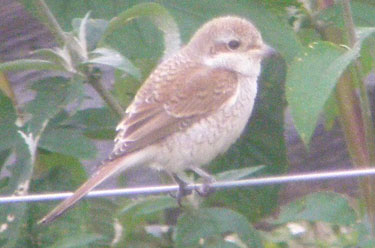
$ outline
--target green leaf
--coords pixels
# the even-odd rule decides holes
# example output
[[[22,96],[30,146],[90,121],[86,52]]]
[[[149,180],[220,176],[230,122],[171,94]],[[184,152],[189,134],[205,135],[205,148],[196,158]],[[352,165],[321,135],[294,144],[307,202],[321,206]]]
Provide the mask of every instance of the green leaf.
[[[15,110],[10,99],[1,92],[0,93],[0,147],[0,151],[3,151],[10,148],[14,145],[16,141],[16,137],[18,137],[17,130],[16,121],[17,117],[15,111]]]
[[[133,65],[130,60],[123,56],[118,52],[114,50],[106,48],[98,48],[91,52],[91,56],[90,57],[94,56],[94,58],[90,58],[89,60],[84,63],[87,64],[87,63],[94,64],[98,64],[107,65],[115,68],[125,72],[139,80],[141,79],[141,75],[140,70]],[[100,56],[95,56],[95,55],[99,55]]]
[[[115,128],[119,121],[118,116],[114,114],[111,110],[106,107],[101,108],[95,108],[78,111],[75,115],[65,122],[68,125],[83,127],[84,133],[88,136],[92,138],[101,139],[113,139],[115,135]]]
[[[278,220],[275,222],[278,224],[284,224],[288,222],[307,221],[321,221],[333,224],[342,225],[351,225],[355,223],[356,219],[356,214],[346,198],[339,194],[330,192],[320,192],[308,195],[300,199],[285,206],[281,206],[281,211]]]
[[[142,84],[142,82],[132,77],[123,77],[123,73],[120,71],[116,70],[115,72],[115,76],[114,93],[116,97],[122,104],[122,106],[128,106],[132,101],[137,91]],[[140,68],[142,71],[142,75],[148,75],[154,66],[154,64],[149,62],[151,61],[146,59],[147,60],[143,60],[142,67]]]
[[[249,247],[263,247],[259,235],[247,220],[245,217],[229,209],[215,208],[201,208],[181,215],[178,220],[175,235],[176,247],[197,247],[201,239],[207,239],[213,236],[224,235],[232,232],[237,233],[242,241]]]
[[[205,248],[239,248],[241,247],[240,243],[239,245],[237,245],[231,242],[224,241],[220,239],[216,238],[218,239],[212,240],[211,239],[209,243],[205,245]]]
[[[104,33],[104,32],[107,27],[109,22],[107,20],[101,19],[95,19],[89,18],[91,19],[86,20],[85,27],[85,38],[87,43],[87,47],[88,51],[94,50],[96,46]],[[74,18],[72,22],[73,29],[78,34],[81,26],[81,23],[83,19],[79,18]]]
[[[121,210],[121,215],[131,215],[136,217],[139,216],[153,214],[153,213],[162,211],[166,209],[179,207],[178,206],[176,200],[169,196],[152,196],[142,199],[138,199],[134,201],[130,204],[125,207]]]
[[[81,164],[79,159],[75,157],[64,155],[60,153],[46,152],[40,152],[38,156],[38,166],[43,168],[46,172],[46,178],[44,177],[41,178],[42,182],[40,182],[42,185],[41,187],[38,182],[34,182],[37,187],[35,190],[37,192],[42,192],[49,191],[53,188],[54,191],[66,191],[75,189],[77,187],[88,178],[87,172],[82,164]],[[47,184],[45,186],[42,184]]]
[[[296,128],[304,143],[308,144],[315,128],[318,118],[326,102],[336,85],[337,81],[349,64],[353,62],[359,55],[362,43],[365,39],[375,32],[375,28],[361,28],[357,30],[359,36],[359,40],[352,49],[345,52],[336,45],[326,42],[319,42],[313,43],[306,48],[302,52],[294,61],[291,65],[289,71],[286,84],[286,93],[289,104]]]
[[[312,44],[303,51],[294,61],[291,65],[287,78],[286,89],[286,94],[294,121],[297,130],[305,144],[308,144],[315,128],[318,117],[325,103],[335,86],[338,79],[341,74],[351,62],[353,60],[349,60],[341,66],[340,71],[333,71],[329,69],[339,58],[343,54],[343,50],[333,44],[326,42],[318,42]]]
[[[47,60],[33,59],[20,59],[18,60],[1,63],[0,64],[0,71],[10,71],[29,70],[52,70],[65,71],[63,67]]]
[[[86,34],[87,32],[87,23],[90,16],[90,12],[88,12],[82,20],[81,20],[79,29],[78,36],[79,43],[82,49],[83,54],[84,56],[82,57],[87,57],[88,54],[87,39],[88,38]]]
[[[358,40],[354,47],[353,46],[353,50],[360,49],[361,49],[361,46],[364,40],[375,33],[375,27],[360,27],[356,28],[356,33],[358,36]],[[355,52],[354,50],[353,52]]]
[[[56,152],[75,157],[82,159],[90,159],[95,158],[96,152],[96,148],[92,141],[84,136],[80,131],[76,129],[60,128],[54,128],[46,131],[43,135],[40,141],[39,147],[47,150],[52,152]]]
[[[260,170],[264,169],[264,166],[254,166],[256,167],[244,168],[239,169],[227,170],[225,171],[215,175],[215,179],[219,181],[223,181],[236,180],[246,178]]]
[[[366,3],[362,3],[357,1],[351,1],[351,7],[354,23],[358,26],[375,26],[375,19],[373,18],[373,14],[375,11],[375,6]],[[335,24],[341,28],[344,28],[344,23],[343,16],[342,7],[341,3],[337,3],[331,7],[319,12],[316,17],[318,21],[325,23]]]
[[[76,235],[72,235],[64,237],[61,239],[57,241],[51,246],[49,247],[54,248],[69,248],[85,246],[86,245],[91,244],[104,238],[101,235],[97,234],[92,234],[88,233],[84,234],[83,233]]]
[[[45,121],[54,117],[64,108],[69,104],[71,104],[82,99],[84,95],[83,83],[79,80],[75,78],[71,79],[60,77],[53,77],[42,80],[35,82],[31,88],[37,92],[35,99],[29,102],[26,107],[26,111],[32,115],[32,119],[27,123],[30,130],[37,130],[46,125]]]
[[[11,150],[9,149],[1,151],[0,152],[0,173],[5,163],[9,157],[11,153]],[[0,189],[6,185],[6,183],[8,180],[7,176],[2,176],[4,177],[0,177]]]
[[[67,47],[61,48],[56,47],[56,48],[51,49],[47,48],[43,49],[39,49],[35,51],[31,54],[42,57],[51,62],[62,67],[63,69],[64,67],[67,72],[70,72],[75,73],[76,71],[74,68],[73,64],[72,59],[68,50]]]
[[[371,227],[367,221],[362,221],[356,223],[353,228],[356,232],[358,236],[356,240],[357,241],[356,245],[359,247],[364,248],[370,248],[375,247],[375,240],[372,235],[371,232],[372,232]]]
[[[0,93],[1,93],[8,97],[14,102],[16,101],[14,93],[10,83],[8,79],[4,73],[2,72],[0,72]]]
[[[165,48],[164,53],[164,57],[168,56],[176,52],[180,47],[180,36],[177,25],[172,17],[166,9],[162,6],[156,3],[141,3],[130,8],[126,10],[119,15],[115,18],[111,20],[106,31],[103,36],[103,41],[109,36],[116,30],[124,27],[126,23],[135,18],[142,17],[149,17],[158,29],[159,28],[164,34],[164,44]]]

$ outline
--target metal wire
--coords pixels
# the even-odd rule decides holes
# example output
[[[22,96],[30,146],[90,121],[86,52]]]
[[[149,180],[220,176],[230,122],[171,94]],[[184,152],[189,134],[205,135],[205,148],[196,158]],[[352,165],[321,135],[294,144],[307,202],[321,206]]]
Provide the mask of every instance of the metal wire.
[[[293,182],[312,181],[334,179],[340,179],[354,177],[359,177],[375,175],[375,168],[371,168],[365,169],[346,170],[330,172],[322,172],[294,175],[275,176],[271,177],[255,178],[241,180],[217,182],[210,184],[210,187],[214,189],[223,189],[239,187],[270,185],[281,184]],[[98,190],[92,191],[86,196],[91,198],[96,197],[122,196],[126,197],[144,195],[150,195],[174,192],[179,189],[179,185],[168,185],[166,186],[140,187],[134,188],[126,188],[103,190]],[[19,196],[0,196],[0,204],[45,201],[65,199],[73,194],[68,192],[62,193],[38,194]],[[202,187],[202,184],[190,184],[185,187],[189,190],[198,189]]]

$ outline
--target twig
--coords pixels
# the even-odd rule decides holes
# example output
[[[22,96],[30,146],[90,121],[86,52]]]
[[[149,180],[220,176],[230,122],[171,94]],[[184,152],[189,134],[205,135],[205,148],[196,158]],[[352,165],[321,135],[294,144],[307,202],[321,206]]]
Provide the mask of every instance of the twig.
[[[125,113],[124,109],[122,107],[112,95],[100,82],[100,74],[95,72],[94,70],[90,70],[88,74],[88,82],[97,92],[101,97],[108,105],[118,116],[123,117]]]
[[[354,63],[354,68],[352,71],[353,79],[359,84],[360,98],[359,96],[364,129],[364,134],[365,140],[368,156],[369,164],[360,164],[359,166],[369,167],[375,163],[375,132],[370,105],[368,97],[367,90],[363,80],[364,76],[363,72],[362,65],[358,59]],[[364,197],[367,204],[367,209],[371,225],[372,225],[372,233],[375,237],[375,197],[374,195],[375,191],[374,187],[375,187],[373,178],[369,178],[362,181]],[[343,16],[349,44],[352,49],[358,41],[356,33],[350,4],[350,0],[342,0],[343,10]]]
[[[35,8],[37,9],[39,15],[42,19],[45,25],[47,25],[47,26],[54,36],[59,45],[64,46],[67,42],[67,38],[64,32],[54,16],[48,7],[44,0],[36,0],[38,1],[34,1]]]

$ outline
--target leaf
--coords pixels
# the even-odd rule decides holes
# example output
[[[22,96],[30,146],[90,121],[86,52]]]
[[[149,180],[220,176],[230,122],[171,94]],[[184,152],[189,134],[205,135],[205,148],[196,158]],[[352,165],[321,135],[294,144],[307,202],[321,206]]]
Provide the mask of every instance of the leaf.
[[[347,61],[346,65],[334,74],[328,71],[329,66],[333,64],[343,53],[342,49],[328,42],[316,42],[305,49],[294,61],[291,65],[287,78],[286,89],[287,100],[291,109],[291,113],[297,130],[305,144],[308,144],[315,128],[318,117],[326,101],[334,88],[339,77],[346,67],[352,61]]]
[[[215,239],[214,241],[210,240],[209,244],[205,245],[205,248],[239,248],[242,246],[238,245],[237,245],[231,242],[224,241],[219,239]]]
[[[3,91],[1,92],[12,100],[12,102],[15,102],[16,99],[15,98],[14,93],[10,84],[5,74],[1,72],[0,73],[0,91]]]
[[[179,50],[181,41],[180,40],[180,36],[177,25],[172,17],[166,9],[162,6],[156,3],[141,3],[130,8],[126,10],[119,15],[115,18],[111,20],[106,31],[103,36],[103,40],[107,39],[107,37],[113,33],[117,29],[122,28],[126,23],[135,18],[142,17],[149,17],[158,29],[159,28],[164,34],[164,44],[165,48],[164,53],[164,59]]]
[[[0,71],[10,71],[29,70],[52,70],[65,71],[63,67],[59,65],[46,60],[34,59],[20,59],[18,60],[1,63],[0,64]]]
[[[81,233],[81,234],[63,237],[63,238],[57,241],[51,246],[49,247],[54,248],[68,248],[79,247],[91,244],[99,240],[103,239],[103,238],[100,234],[88,233],[85,234]]]
[[[95,108],[87,109],[79,111],[73,116],[68,120],[64,122],[68,125],[71,125],[83,128],[85,135],[93,138],[100,139],[113,139],[115,135],[115,128],[119,121],[118,116],[113,113],[109,108],[105,107],[101,108]]]
[[[351,1],[351,7],[354,23],[358,26],[375,26],[375,21],[373,17],[373,13],[375,12],[375,6],[367,3],[363,3],[356,1]],[[344,22],[342,10],[342,6],[339,2],[331,7],[319,12],[316,17],[318,21],[325,23],[333,23],[341,28],[344,28]]]
[[[84,94],[83,86],[82,82],[78,78],[74,78],[70,80],[62,77],[53,77],[42,80],[35,82],[31,88],[37,92],[35,99],[29,102],[26,107],[26,111],[32,115],[32,119],[27,123],[30,130],[37,130],[41,128],[45,124],[45,120],[51,119],[57,115],[63,109],[69,104],[71,104],[83,98]]]
[[[58,47],[51,49],[47,48],[43,49],[39,49],[35,51],[31,54],[42,57],[51,62],[62,67],[63,69],[64,67],[67,72],[70,72],[75,73],[76,71],[73,65],[72,59],[68,50],[66,46],[63,48],[58,48]]]
[[[354,224],[356,221],[356,214],[353,208],[349,204],[348,200],[340,194],[329,192],[321,192],[308,195],[300,199],[285,206],[281,206],[281,211],[279,217],[276,222],[278,224],[284,224],[288,222],[307,221],[321,221],[333,224],[342,225],[346,225],[346,226]]]
[[[92,141],[85,137],[80,131],[76,129],[60,128],[53,128],[55,129],[48,130],[44,133],[40,141],[39,147],[47,150],[52,152],[56,152],[75,157],[82,159],[90,159],[95,158],[96,152],[96,148]]]
[[[95,19],[89,18],[91,19],[86,20],[85,27],[85,37],[87,44],[87,50],[90,51],[94,49],[97,45],[109,23],[107,20],[101,19]],[[81,23],[83,19],[79,18],[74,18],[72,22],[73,30],[77,33],[79,33],[79,30],[81,26]]]
[[[98,48],[91,52],[91,56],[90,57],[93,55],[99,55],[84,62],[86,65],[87,63],[94,64],[98,64],[107,65],[115,68],[125,72],[129,74],[139,80],[141,79],[141,75],[140,70],[133,65],[130,60],[123,56],[118,52],[114,50],[106,48]]]
[[[363,221],[356,223],[353,228],[355,230],[358,237],[356,239],[357,243],[355,244],[359,247],[364,248],[370,248],[375,247],[375,240],[371,234],[372,230],[371,231],[371,227],[367,221]]]
[[[310,44],[294,61],[290,67],[287,79],[286,88],[286,93],[293,118],[295,126],[303,141],[306,145],[309,143],[317,122],[320,113],[323,107],[333,90],[338,80],[349,64],[355,60],[359,55],[362,42],[370,35],[375,32],[375,28],[362,28],[357,31],[360,39],[353,48],[345,52],[341,49],[333,44],[326,42],[318,42]]]
[[[353,50],[360,49],[363,41],[375,33],[375,27],[360,27],[356,28],[356,33],[358,37],[358,41],[357,42],[353,48]],[[353,52],[355,52],[354,50]]]
[[[246,178],[260,170],[264,169],[264,166],[257,166],[253,167],[245,168],[231,170],[227,170],[216,175],[215,174],[215,179],[219,181],[223,181],[236,180]]]
[[[139,199],[134,201],[130,204],[125,207],[121,210],[121,215],[131,215],[134,217],[145,215],[153,214],[153,213],[162,211],[170,208],[174,208],[178,207],[176,200],[169,196],[151,196],[143,199]]]
[[[41,192],[50,191],[52,187],[56,191],[66,191],[75,189],[77,187],[88,178],[87,172],[84,167],[80,162],[78,158],[66,155],[60,153],[48,152],[40,152],[38,156],[38,164],[39,174],[45,174],[46,178],[41,176],[42,183],[41,181],[42,186],[40,186],[38,181],[35,182],[36,189],[33,189],[37,192]],[[48,186],[44,186],[43,184],[53,184]],[[39,172],[43,169],[44,173]]]
[[[18,136],[17,131],[16,121],[17,117],[13,106],[11,100],[0,92],[0,147],[0,151],[3,151],[12,147],[15,143]]]
[[[222,235],[233,232],[238,234],[241,240],[249,247],[263,247],[260,237],[256,230],[250,224],[245,217],[229,209],[217,208],[200,208],[202,209],[197,209],[188,213],[184,213],[178,218],[175,234],[176,247],[196,247],[199,243],[201,239],[207,239],[213,236]]]
[[[83,57],[87,58],[88,56],[87,38],[87,34],[86,36],[87,30],[87,26],[88,20],[90,16],[90,12],[88,12],[82,20],[81,19],[78,35],[79,43],[81,46],[83,54]]]
[[[11,153],[11,150],[9,149],[1,151],[0,152],[0,171],[1,171],[5,163],[9,157]],[[0,189],[6,185],[6,183],[8,180],[7,176],[3,176],[1,177],[0,178]]]

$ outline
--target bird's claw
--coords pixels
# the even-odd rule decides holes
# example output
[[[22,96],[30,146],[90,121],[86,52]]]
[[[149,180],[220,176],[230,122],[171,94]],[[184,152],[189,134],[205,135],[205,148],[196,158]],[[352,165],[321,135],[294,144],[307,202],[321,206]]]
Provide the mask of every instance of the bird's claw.
[[[210,177],[211,178],[206,178],[203,183],[201,187],[200,188],[196,188],[195,190],[199,196],[204,197],[206,197],[215,192],[215,189],[211,187],[211,184],[217,181],[214,178]]]
[[[176,199],[178,204],[181,208],[182,205],[181,202],[182,198],[188,195],[192,194],[192,190],[186,188],[186,187],[188,184],[177,176],[175,174],[173,177],[176,182],[179,186],[178,191],[174,194],[175,193],[170,193],[170,197],[171,196]]]

